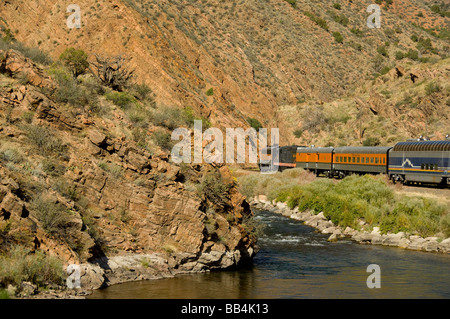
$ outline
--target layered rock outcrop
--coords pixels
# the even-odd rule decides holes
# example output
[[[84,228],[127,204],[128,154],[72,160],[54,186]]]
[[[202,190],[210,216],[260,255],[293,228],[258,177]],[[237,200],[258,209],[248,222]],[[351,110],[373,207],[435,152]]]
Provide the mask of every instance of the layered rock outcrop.
[[[251,229],[244,224],[252,215],[249,205],[238,191],[228,168],[196,165],[174,165],[165,153],[153,154],[123,134],[118,134],[117,129],[125,119],[117,111],[111,120],[83,113],[73,116],[72,109],[54,102],[50,96],[38,90],[36,86],[47,82],[43,74],[23,57],[9,52],[3,55],[3,71],[7,76],[8,88],[0,88],[1,129],[0,133],[0,246],[4,252],[15,245],[21,245],[33,250],[40,250],[51,256],[57,256],[65,265],[78,264],[83,266],[83,281],[86,287],[97,288],[101,286],[131,280],[147,279],[173,275],[180,272],[201,271],[234,267],[250,261],[256,252],[256,239],[252,236]],[[11,78],[15,72],[6,72],[12,64],[14,60],[14,70],[30,68],[30,73],[44,77],[34,84],[21,84]],[[202,181],[213,175],[214,184],[204,185]]]

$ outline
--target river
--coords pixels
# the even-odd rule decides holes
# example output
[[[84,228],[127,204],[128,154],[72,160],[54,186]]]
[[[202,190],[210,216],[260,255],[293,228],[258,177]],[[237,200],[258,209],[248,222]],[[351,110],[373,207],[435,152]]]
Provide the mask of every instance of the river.
[[[299,222],[267,211],[256,212],[256,219],[265,224],[264,233],[259,240],[260,250],[254,259],[253,266],[238,270],[210,272],[202,274],[182,275],[167,279],[127,283],[113,286],[95,292],[88,298],[95,299],[279,299],[300,299],[379,298],[404,299],[450,298],[450,255],[412,251],[391,247],[368,245],[361,245],[349,240],[343,240],[333,243],[327,242],[328,235],[318,234],[314,229]],[[377,264],[380,271],[379,281],[381,288],[368,288],[367,279],[373,274],[367,271],[367,266]]]

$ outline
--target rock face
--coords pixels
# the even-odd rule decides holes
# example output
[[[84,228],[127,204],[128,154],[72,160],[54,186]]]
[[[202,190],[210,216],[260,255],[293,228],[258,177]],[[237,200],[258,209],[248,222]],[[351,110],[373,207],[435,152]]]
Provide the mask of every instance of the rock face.
[[[28,83],[34,86],[39,87],[45,87],[49,88],[54,87],[53,82],[49,77],[45,75],[43,69],[41,68],[29,59],[24,57],[20,52],[14,50],[10,50],[6,52],[0,52],[0,72],[5,73],[10,76],[14,78],[25,77]]]
[[[83,264],[83,277],[87,285],[94,288],[123,281],[158,278],[178,273],[235,267],[251,261],[257,249],[251,227],[244,223],[253,216],[249,205],[238,191],[235,183],[227,167],[176,165],[170,162],[166,153],[151,154],[147,149],[140,147],[131,139],[114,131],[123,121],[123,115],[108,120],[83,114],[74,117],[72,111],[52,101],[50,97],[39,91],[36,86],[53,86],[39,68],[15,51],[0,52],[2,73],[14,78],[17,72],[27,72],[35,78],[31,84],[22,85],[9,78],[11,84],[8,88],[0,87],[0,190],[0,248],[6,252],[13,245],[21,245],[33,250],[40,250],[57,257],[65,264]],[[214,183],[204,186],[203,181],[213,175]]]

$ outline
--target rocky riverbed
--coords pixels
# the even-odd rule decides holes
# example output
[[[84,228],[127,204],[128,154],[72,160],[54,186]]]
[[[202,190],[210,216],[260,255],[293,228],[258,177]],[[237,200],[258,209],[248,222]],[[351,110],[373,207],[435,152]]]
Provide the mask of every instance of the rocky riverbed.
[[[349,238],[361,244],[372,244],[396,247],[413,250],[440,253],[450,253],[450,238],[440,241],[438,237],[429,237],[423,238],[419,236],[408,234],[404,232],[381,234],[379,227],[370,227],[362,221],[360,221],[361,230],[356,230],[349,227],[343,228],[336,225],[325,217],[324,212],[320,212],[319,214],[315,214],[311,211],[300,212],[298,208],[290,209],[285,203],[272,201],[267,200],[267,196],[262,195],[254,197],[250,202],[253,209],[267,210],[297,220],[301,221],[305,224],[315,228],[321,233],[330,235],[328,241],[334,242],[344,238]]]

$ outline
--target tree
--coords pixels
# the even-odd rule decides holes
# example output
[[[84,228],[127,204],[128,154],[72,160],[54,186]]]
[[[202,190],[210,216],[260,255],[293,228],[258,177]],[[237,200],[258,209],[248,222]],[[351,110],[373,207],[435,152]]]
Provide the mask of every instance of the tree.
[[[78,50],[72,47],[73,48],[68,48],[61,54],[59,58],[70,71],[75,79],[80,75],[84,74],[89,67],[88,56],[83,50],[79,49]]]
[[[123,64],[129,59],[127,59],[121,55],[111,58],[105,58],[98,56],[100,55],[95,54],[96,60],[97,61],[91,64],[96,68],[98,77],[103,84],[113,89],[114,90],[121,91],[128,86],[128,82],[134,75],[134,71],[129,71]]]

